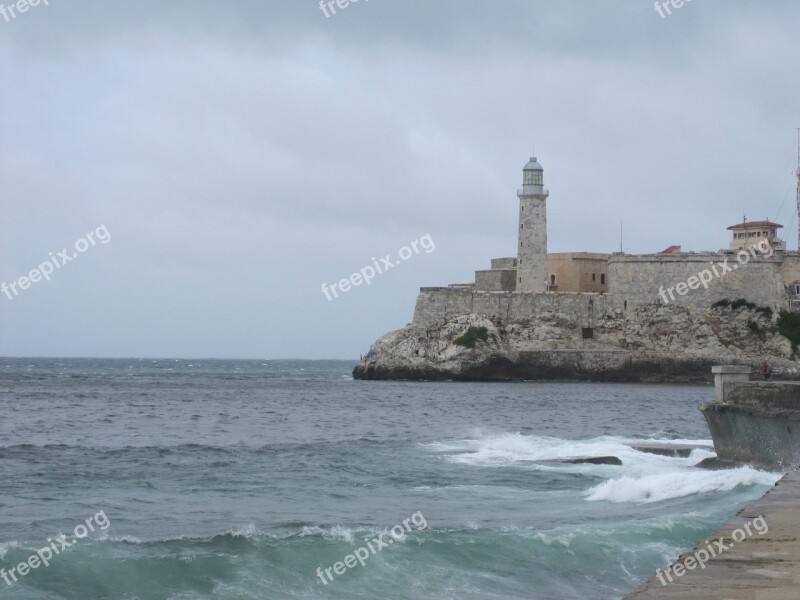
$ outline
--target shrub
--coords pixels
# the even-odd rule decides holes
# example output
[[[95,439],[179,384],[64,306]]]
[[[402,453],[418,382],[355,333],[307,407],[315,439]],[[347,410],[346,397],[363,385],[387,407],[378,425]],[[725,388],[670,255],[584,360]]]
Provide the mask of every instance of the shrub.
[[[746,307],[751,310],[756,308],[757,305],[742,298],[741,298],[734,301],[730,304],[731,308],[735,310],[742,307]]]
[[[766,318],[771,319],[773,315],[773,311],[772,308],[765,306],[759,306],[742,298],[740,298],[733,301],[726,299],[722,299],[715,302],[711,305],[713,308],[722,307],[720,308],[729,307],[734,310],[744,307],[763,314]]]
[[[759,325],[759,324],[754,321],[750,320],[747,324],[751,332],[757,335],[761,335],[762,333],[762,329]]]
[[[781,312],[777,324],[779,333],[791,341],[793,349],[796,351],[800,342],[800,314],[797,313]]]
[[[756,311],[761,313],[769,319],[771,319],[773,315],[773,311],[772,308],[768,307],[757,307]]]
[[[477,342],[480,341],[486,342],[489,336],[487,327],[478,327],[470,326],[464,334],[454,340],[454,344],[470,348],[475,348]]]

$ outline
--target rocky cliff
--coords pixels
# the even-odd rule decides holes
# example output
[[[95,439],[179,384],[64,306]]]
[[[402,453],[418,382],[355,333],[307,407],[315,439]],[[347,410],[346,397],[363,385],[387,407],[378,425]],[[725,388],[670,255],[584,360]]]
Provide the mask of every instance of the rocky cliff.
[[[613,311],[597,319],[590,333],[570,314],[556,309],[541,312],[534,318],[505,321],[501,318],[470,314],[450,317],[424,327],[412,324],[381,337],[355,368],[353,375],[358,379],[465,380],[539,380],[568,379],[606,381],[663,381],[686,382],[707,381],[713,364],[735,364],[750,365],[757,370],[765,359],[779,375],[796,376],[798,367],[790,341],[776,331],[777,316],[767,311],[744,306],[733,308],[726,306],[696,312],[683,306],[651,304],[627,312]]]

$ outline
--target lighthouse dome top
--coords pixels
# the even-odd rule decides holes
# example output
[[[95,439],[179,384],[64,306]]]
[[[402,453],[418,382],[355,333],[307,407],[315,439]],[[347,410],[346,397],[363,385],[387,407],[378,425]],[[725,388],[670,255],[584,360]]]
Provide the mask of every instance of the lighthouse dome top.
[[[530,161],[525,165],[524,170],[527,171],[533,170],[534,171],[543,171],[543,167],[539,163],[535,156],[531,157]]]
[[[518,196],[544,195],[546,198],[547,192],[543,186],[543,168],[534,155],[525,166],[523,170],[523,185],[522,189],[518,190]]]

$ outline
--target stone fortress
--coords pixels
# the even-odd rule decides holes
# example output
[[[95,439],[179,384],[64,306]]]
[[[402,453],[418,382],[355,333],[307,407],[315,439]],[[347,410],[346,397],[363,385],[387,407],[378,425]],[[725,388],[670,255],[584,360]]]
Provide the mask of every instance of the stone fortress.
[[[716,251],[685,252],[677,245],[655,254],[547,253],[547,191],[544,186],[544,170],[534,156],[523,169],[523,187],[518,190],[519,208],[517,256],[493,259],[489,269],[476,271],[474,282],[421,288],[411,324],[378,339],[354,369],[353,376],[360,379],[487,380],[583,379],[614,381],[705,381],[712,366],[721,362],[759,367],[764,360],[789,375],[797,370],[798,349],[778,331],[778,314],[783,311],[800,311],[800,253],[788,250],[778,235],[781,225],[770,221],[746,221],[730,226],[730,247]],[[800,212],[800,171],[798,167],[798,208]],[[718,300],[744,301],[719,305]]]
[[[674,302],[692,309],[707,309],[718,300],[742,298],[777,311],[800,307],[800,253],[786,251],[786,243],[778,237],[778,230],[784,226],[768,221],[747,221],[728,227],[732,234],[730,247],[719,251],[683,252],[680,246],[672,246],[659,253],[638,255],[618,253],[608,254],[581,252],[547,253],[547,200],[550,194],[544,187],[544,170],[534,156],[523,169],[523,186],[517,193],[519,200],[518,253],[516,257],[492,259],[490,269],[476,271],[474,283],[421,288],[413,323],[424,326],[452,315],[473,313],[498,316],[510,320],[536,315],[540,307],[563,306],[564,310],[577,311],[585,315],[585,329],[592,329],[594,320],[609,311],[620,310],[623,315],[642,305],[663,302],[660,290],[686,281],[726,259],[735,266],[737,252],[761,243],[772,250],[751,256],[748,263],[713,279],[706,288],[693,289],[682,295],[673,292]]]

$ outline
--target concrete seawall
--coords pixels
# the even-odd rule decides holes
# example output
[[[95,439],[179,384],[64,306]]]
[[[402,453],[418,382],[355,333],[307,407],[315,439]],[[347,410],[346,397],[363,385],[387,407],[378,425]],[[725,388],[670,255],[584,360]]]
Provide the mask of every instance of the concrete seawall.
[[[633,600],[797,600],[800,596],[800,472],[794,470],[775,485],[765,496],[745,508],[706,539],[712,542],[722,539],[727,549],[708,561],[703,570],[696,566],[681,576],[671,575],[673,582],[662,576],[666,584],[655,576],[625,599]],[[763,517],[769,529],[762,536],[755,531],[740,542],[732,541],[733,531],[744,527],[758,517]],[[681,556],[675,564],[692,564],[683,562],[707,546],[704,539],[695,548]]]
[[[800,464],[800,383],[749,382],[750,369],[737,366],[714,366],[716,402],[700,406],[709,425],[718,459],[723,463],[747,464],[767,469],[789,471],[765,496],[743,509],[722,527],[679,558],[669,569],[670,577],[661,571],[625,599],[630,600],[712,600],[797,600],[800,596],[800,473],[797,469]],[[712,547],[718,550],[701,568],[695,559]],[[754,530],[752,520],[761,518],[766,523],[767,531]],[[741,533],[749,526],[751,534]]]
[[[716,402],[700,406],[712,435],[717,456],[723,461],[748,464],[763,468],[777,470],[790,470],[800,467],[800,383],[795,382],[773,383],[748,381],[748,369],[739,367],[722,366],[713,368],[716,379]]]

